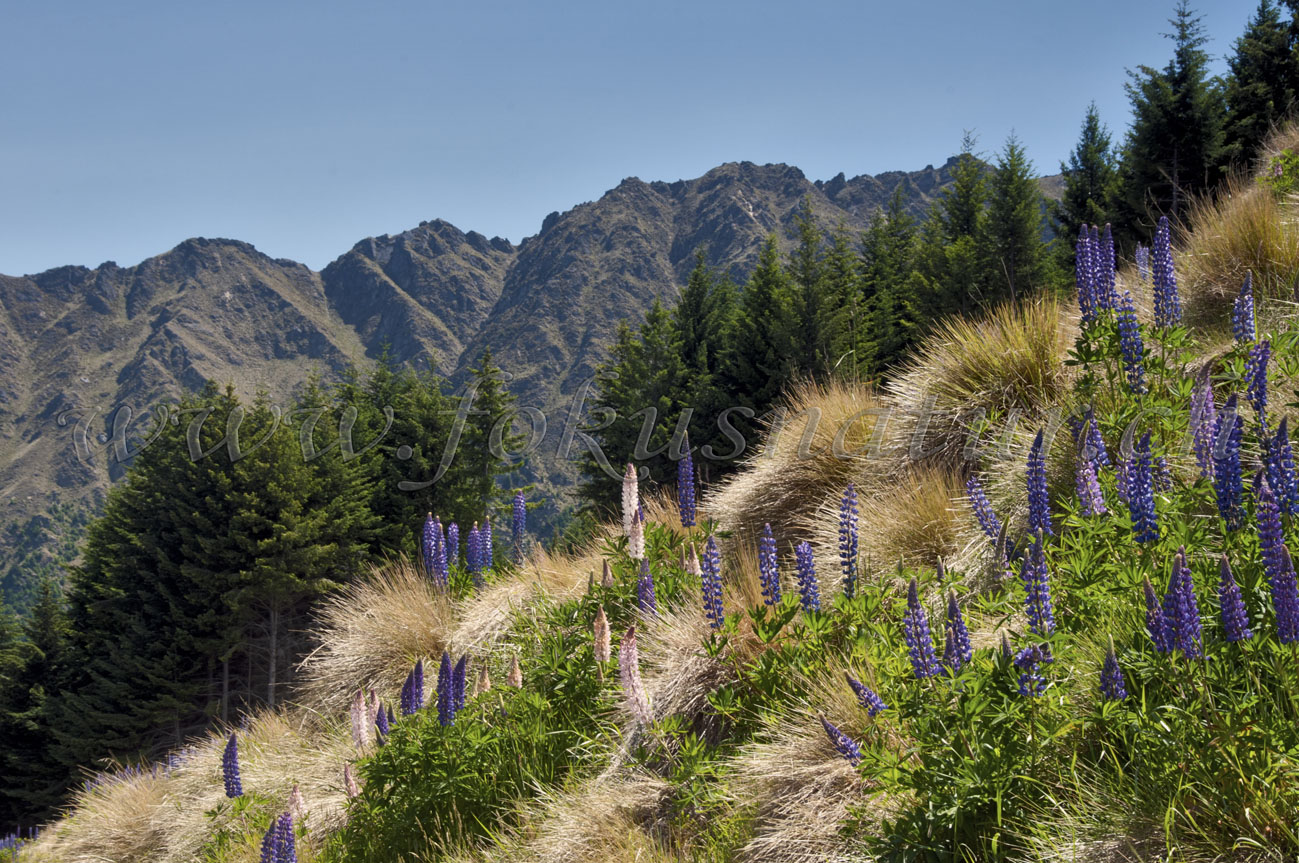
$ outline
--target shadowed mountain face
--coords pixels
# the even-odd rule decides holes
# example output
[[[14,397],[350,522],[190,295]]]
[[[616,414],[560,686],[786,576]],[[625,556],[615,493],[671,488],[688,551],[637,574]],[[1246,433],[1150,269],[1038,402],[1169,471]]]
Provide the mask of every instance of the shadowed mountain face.
[[[760,244],[773,233],[788,247],[797,210],[806,197],[824,227],[861,231],[900,185],[909,209],[919,215],[950,180],[952,161],[938,169],[811,182],[796,167],[727,163],[698,178],[670,183],[627,179],[600,199],[545,218],[540,233],[516,245],[434,220],[395,236],[365,238],[319,273],[292,261],[268,258],[246,242],[193,239],[136,266],[64,267],[25,277],[0,276],[0,504],[6,521],[26,524],[53,503],[96,502],[122,469],[111,453],[116,420],[119,439],[130,440],[147,432],[147,411],[209,381],[232,382],[248,397],[263,389],[276,401],[286,400],[314,369],[329,378],[388,349],[398,362],[431,363],[458,382],[488,346],[507,373],[521,404],[542,408],[551,421],[535,472],[546,484],[563,485],[574,472],[553,454],[572,398],[605,357],[619,320],[640,318],[656,296],[673,304],[693,264],[695,249],[706,246],[708,261],[742,280],[755,261]]]

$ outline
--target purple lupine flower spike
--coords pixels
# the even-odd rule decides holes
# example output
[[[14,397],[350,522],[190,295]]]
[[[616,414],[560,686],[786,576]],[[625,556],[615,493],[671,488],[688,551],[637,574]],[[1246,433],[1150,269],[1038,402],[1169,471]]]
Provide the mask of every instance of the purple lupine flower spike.
[[[480,533],[480,559],[482,568],[485,572],[494,569],[492,528],[490,515],[485,515],[483,527]]]
[[[862,757],[859,745],[826,719],[825,715],[820,715],[819,717],[825,731],[836,751],[855,768],[860,762]]]
[[[1127,495],[1134,540],[1139,543],[1153,542],[1159,540],[1160,532],[1155,506],[1150,441],[1150,433],[1146,432],[1139,440],[1135,448],[1129,466]]]
[[[846,680],[857,697],[860,704],[867,712],[868,716],[872,718],[888,707],[878,694],[850,674],[845,673]]]
[[[1098,263],[1098,290],[1104,294],[1107,299],[1102,308],[1112,308],[1117,304],[1116,287],[1116,258],[1111,225],[1106,223],[1101,239],[1097,247]]]
[[[796,574],[800,595],[800,599],[803,610],[807,612],[820,610],[819,593],[819,585],[815,571],[812,546],[809,542],[801,542],[795,547],[796,569]]]
[[[422,709],[424,702],[424,675],[422,659],[418,659],[412,673],[412,703],[415,710]]]
[[[903,632],[915,676],[921,679],[934,676],[938,670],[938,666],[926,613],[918,598],[918,583],[914,577],[908,586],[907,609],[903,619]]]
[[[1101,674],[1100,685],[1100,693],[1103,700],[1117,701],[1125,699],[1128,695],[1123,676],[1115,651],[1112,639],[1111,639],[1106,654]]]
[[[278,817],[276,827],[276,863],[297,863],[293,819],[291,813],[285,812]]]
[[[1268,485],[1265,476],[1259,474],[1255,481],[1256,509],[1260,554],[1269,583],[1277,622],[1278,636],[1282,644],[1299,640],[1299,589],[1296,584],[1296,576],[1285,544],[1279,509],[1274,494]]]
[[[1288,550],[1283,544],[1281,548],[1282,564],[1282,576],[1272,583],[1272,593],[1277,622],[1278,636],[1281,643],[1291,643],[1299,640],[1299,586],[1296,582],[1296,572]]]
[[[1044,553],[1042,533],[1035,534],[1034,540],[1021,564],[1021,578],[1026,591],[1026,611],[1031,631],[1043,636],[1051,635],[1055,628],[1052,602],[1050,592],[1049,573]]]
[[[414,687],[414,671],[412,670],[405,679],[400,694],[400,711],[403,716],[407,716],[415,713],[418,708],[415,702]]]
[[[1118,328],[1120,336],[1120,348],[1126,377],[1129,387],[1133,393],[1140,394],[1146,391],[1144,380],[1144,347],[1130,292],[1125,290],[1118,307]]]
[[[1054,661],[1048,644],[1044,643],[1040,645],[1034,644],[1020,650],[1013,659],[1013,663],[1021,672],[1018,682],[1020,695],[1034,697],[1043,695],[1046,688],[1046,680],[1040,671],[1040,665]]]
[[[858,500],[854,485],[849,482],[841,502],[839,528],[839,547],[841,566],[843,574],[843,594],[850,599],[854,596],[857,573],[857,559],[859,547],[858,522]]]
[[[223,751],[222,764],[222,773],[225,793],[228,798],[237,798],[243,795],[238,757],[238,747],[236,734],[232,732]]]
[[[1046,474],[1043,431],[1039,431],[1030,450],[1027,462],[1026,477],[1029,507],[1028,522],[1030,532],[1041,531],[1047,535],[1053,535],[1050,522],[1049,500]]]
[[[1095,290],[1095,275],[1092,268],[1092,260],[1090,252],[1090,237],[1087,227],[1083,225],[1075,249],[1075,272],[1078,303],[1084,328],[1095,321],[1097,310]]]
[[[1240,589],[1234,578],[1227,555],[1223,554],[1220,559],[1220,576],[1219,589],[1220,615],[1226,640],[1232,643],[1250,639],[1254,636],[1248,625],[1248,615]]]
[[[1214,476],[1213,452],[1215,427],[1217,422],[1217,415],[1213,388],[1207,365],[1199,376],[1192,392],[1190,421],[1193,429],[1193,448],[1196,460],[1201,469],[1201,477],[1212,480]]]
[[[944,651],[951,654],[947,659],[954,672],[959,671],[961,667],[970,663],[973,657],[973,652],[967,628],[958,604],[955,592],[949,590],[946,616],[949,650]]]
[[[1243,485],[1241,470],[1241,444],[1243,421],[1237,410],[1237,397],[1233,393],[1218,414],[1214,432],[1214,481],[1216,501],[1219,512],[1228,530],[1237,530],[1244,525],[1244,513],[1242,505]]]
[[[435,518],[435,535],[434,572],[434,580],[438,587],[444,590],[449,586],[449,561],[448,556],[450,552],[448,546],[448,540],[439,519]]]
[[[1187,566],[1184,547],[1179,549],[1174,558],[1172,574],[1166,606],[1171,607],[1173,614],[1166,614],[1173,645],[1189,659],[1196,659],[1202,657],[1202,629],[1191,577]]]
[[[967,494],[972,508],[985,535],[992,539],[996,538],[1001,529],[1001,522],[994,511],[990,502],[977,476],[971,476],[966,483]]]
[[[759,542],[759,566],[764,604],[768,606],[779,605],[781,594],[776,541],[769,523],[764,525],[764,530]]]
[[[453,669],[451,681],[451,690],[453,713],[453,717],[464,708],[465,698],[468,654],[463,654]]]
[[[1269,483],[1277,499],[1278,505],[1282,513],[1291,516],[1299,515],[1299,478],[1296,474],[1293,453],[1288,432],[1288,418],[1283,416],[1275,433],[1268,442],[1266,457],[1266,466]]]
[[[715,538],[710,536],[705,546],[704,554],[700,564],[701,581],[705,614],[713,630],[720,630],[724,622],[723,593],[720,572],[720,554]]]
[[[1093,462],[1080,454],[1076,467],[1076,489],[1084,516],[1098,516],[1108,514],[1098,480]]]
[[[1181,322],[1182,313],[1175,274],[1171,246],[1171,234],[1168,218],[1165,216],[1160,219],[1154,240],[1151,255],[1151,262],[1154,287],[1154,311],[1155,325],[1160,328],[1175,326]]]
[[[278,854],[277,841],[279,836],[278,819],[273,819],[267,831],[264,835],[261,847],[260,863],[278,863]]]
[[[435,577],[436,565],[437,537],[437,528],[433,514],[429,512],[423,527],[421,547],[422,557],[427,576],[431,579]]]
[[[524,494],[521,489],[514,495],[512,510],[512,538],[513,560],[516,565],[521,565],[524,558],[524,547],[526,532],[526,516],[527,506]]]
[[[1255,341],[1257,336],[1254,299],[1252,291],[1252,271],[1247,273],[1239,293],[1233,304],[1232,322],[1233,336],[1238,343],[1249,343]]]
[[[482,567],[480,534],[478,523],[474,522],[467,536],[465,558],[466,566],[473,579],[476,586],[480,585]]]
[[[1264,429],[1268,427],[1266,416],[1268,397],[1267,372],[1270,355],[1270,341],[1265,339],[1250,348],[1246,366],[1245,376],[1247,383],[1246,396],[1258,418],[1260,428]]]
[[[696,504],[695,469],[688,436],[685,436],[682,456],[677,462],[677,493],[679,514],[682,526],[687,529],[696,525]]]
[[[640,612],[647,615],[657,615],[657,610],[655,586],[648,559],[643,557],[640,561],[639,575],[637,583],[637,605]]]
[[[437,703],[439,724],[443,727],[451,726],[455,714],[452,664],[449,652],[444,650],[440,664],[437,685]]]
[[[1143,587],[1146,604],[1146,629],[1151,638],[1157,652],[1164,653],[1170,652],[1173,647],[1167,620],[1153,586],[1148,577],[1144,581]]]
[[[390,723],[386,712],[381,708],[377,713],[375,719],[375,723],[379,744],[383,743],[390,732]]]
[[[459,528],[457,523],[453,522],[448,525],[446,532],[446,538],[447,560],[448,566],[453,566],[457,564],[459,559]]]
[[[1088,408],[1084,418],[1086,434],[1084,448],[1085,457],[1098,467],[1109,467],[1111,464],[1106,447],[1095,416],[1094,409]]]

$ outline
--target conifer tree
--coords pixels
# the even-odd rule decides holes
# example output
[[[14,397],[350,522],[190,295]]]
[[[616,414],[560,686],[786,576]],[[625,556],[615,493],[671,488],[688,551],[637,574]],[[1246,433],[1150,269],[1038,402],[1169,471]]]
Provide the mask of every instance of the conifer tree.
[[[1088,107],[1077,144],[1066,162],[1062,162],[1060,168],[1065,182],[1061,198],[1052,208],[1058,236],[1072,238],[1077,236],[1082,225],[1103,225],[1112,221],[1111,202],[1117,191],[1116,159],[1112,151],[1109,131],[1101,122],[1094,101]],[[1065,250],[1068,263],[1072,267],[1073,247],[1068,243],[1061,243],[1060,247]]]
[[[693,409],[689,422],[689,439],[693,447],[713,446],[712,452],[729,453],[733,447],[725,445],[717,425],[717,417],[731,404],[723,376],[730,360],[737,311],[735,289],[728,276],[714,272],[707,264],[704,249],[696,252],[696,261],[676,308],[672,312],[682,371],[681,398],[683,406]],[[696,458],[697,467],[707,475],[713,466]],[[723,472],[727,466],[718,465]]]
[[[1165,68],[1137,67],[1126,87],[1133,110],[1132,124],[1124,146],[1121,174],[1122,182],[1120,236],[1149,238],[1160,215],[1167,215],[1175,221],[1182,217],[1190,197],[1213,186],[1221,178],[1224,106],[1219,85],[1208,77],[1208,56],[1203,47],[1207,42],[1199,21],[1185,0],[1180,0],[1170,21],[1174,29],[1167,36],[1174,41],[1174,55]]]
[[[800,340],[796,331],[800,325],[791,281],[782,266],[774,237],[769,237],[760,251],[757,265],[742,292],[740,325],[737,330],[732,366],[729,373],[730,386],[740,401],[760,413],[768,409],[797,372]]]
[[[797,344],[797,373],[803,377],[812,377],[823,371],[827,364],[827,347],[823,332],[816,324],[822,319],[825,291],[824,280],[825,266],[822,253],[822,235],[811,207],[810,199],[805,197],[801,203],[795,222],[796,244],[789,254],[788,275],[792,283],[795,311],[799,325],[795,332]]]
[[[886,210],[876,215],[863,237],[860,270],[863,293],[869,305],[868,326],[871,340],[870,367],[873,372],[881,372],[893,366],[922,332],[924,283],[912,278],[915,261],[915,221],[904,209],[900,186],[892,196]]]
[[[847,380],[859,381],[871,376],[873,354],[867,307],[864,300],[857,256],[853,250],[844,229],[840,225],[833,238],[825,259],[825,303],[820,328],[824,331],[829,355],[831,373]]]
[[[1006,298],[1013,300],[1046,283],[1048,272],[1048,261],[1043,236],[1045,203],[1034,179],[1032,166],[1016,136],[1012,132],[1000,153],[990,186],[988,211],[985,223],[985,246],[989,269],[987,300],[993,302]]]
[[[1256,158],[1268,132],[1293,112],[1299,91],[1299,50],[1292,24],[1282,20],[1281,11],[1271,0],[1262,0],[1243,35],[1236,40],[1233,53],[1228,59],[1229,71],[1224,92],[1227,109],[1225,125],[1224,156],[1226,160],[1246,168]]]

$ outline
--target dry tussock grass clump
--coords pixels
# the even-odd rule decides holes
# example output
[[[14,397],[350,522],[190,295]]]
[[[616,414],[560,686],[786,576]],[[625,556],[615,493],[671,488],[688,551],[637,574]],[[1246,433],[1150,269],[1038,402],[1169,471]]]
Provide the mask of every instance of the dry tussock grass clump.
[[[466,863],[471,859],[481,862],[528,861],[532,863],[630,863],[652,863],[680,859],[661,844],[669,828],[670,783],[638,770],[625,775],[589,780],[570,790],[546,793],[529,809],[521,826],[496,846],[471,857],[460,858]]]
[[[963,481],[957,473],[944,466],[917,467],[899,478],[898,482],[861,500],[859,522],[859,572],[881,572],[895,567],[899,560],[913,566],[933,566],[939,558],[950,562],[962,548],[960,542],[963,519],[962,499],[965,494]],[[838,517],[839,497],[826,501],[814,524],[818,543],[824,550],[825,560],[838,562]]]
[[[1193,230],[1183,238],[1176,263],[1188,323],[1205,329],[1221,329],[1230,325],[1231,306],[1240,289],[1247,272],[1253,272],[1253,290],[1261,313],[1268,314],[1275,299],[1292,300],[1294,293],[1294,281],[1299,268],[1299,228],[1296,224],[1296,202],[1278,199],[1273,192],[1250,179],[1237,177],[1230,180],[1216,196],[1201,198],[1192,205],[1188,218]]]
[[[818,503],[831,489],[841,489],[847,482],[886,464],[879,454],[888,449],[889,429],[887,409],[867,388],[837,381],[823,384],[806,384],[797,388],[785,401],[786,422],[769,446],[749,460],[745,468],[718,489],[705,495],[705,511],[727,528],[756,538],[768,522],[779,537],[789,531],[797,514]]]
[[[368,580],[352,585],[323,602],[318,618],[319,647],[303,661],[297,701],[328,714],[343,714],[356,688],[373,687],[382,692],[396,690],[417,658],[439,656],[447,645],[456,622],[455,605],[430,582],[419,565],[403,559],[377,567]]]
[[[638,626],[638,636],[642,679],[655,717],[680,716],[692,722],[705,714],[708,694],[734,679],[734,669],[720,658],[708,657],[700,647],[708,638],[709,626],[700,604],[690,601],[682,606],[666,611]]]
[[[929,416],[929,427],[915,449],[955,462],[966,444],[966,428],[980,416],[1000,417],[1015,409],[1027,417],[1037,416],[1067,395],[1072,377],[1062,362],[1077,333],[1076,313],[1051,296],[1044,295],[1028,302],[1003,304],[979,318],[952,317],[944,320],[925,338],[888,386],[888,393],[909,419],[910,427],[904,430],[909,441],[919,418]]]
[[[213,821],[205,813],[226,802],[220,766],[227,737],[213,734],[187,751],[180,763],[166,771],[145,774],[120,782],[112,782],[77,796],[71,815],[46,832],[31,850],[31,859],[75,863],[110,860],[137,861],[141,863],[186,863],[199,859],[202,847],[221,827],[235,828],[228,815]],[[347,732],[327,726],[307,713],[272,713],[254,717],[239,734],[241,775],[244,791],[269,797],[280,810],[286,806],[292,786],[297,784],[304,799],[308,834],[303,853],[320,846],[327,834],[342,824],[346,802],[342,787],[343,764],[356,756]],[[256,860],[259,836],[248,837],[247,859]]]
[[[856,843],[839,835],[853,806],[867,803],[872,792],[854,769],[833,748],[817,716],[818,710],[853,739],[863,740],[869,735],[886,735],[886,745],[896,745],[889,732],[868,719],[837,670],[812,684],[810,703],[774,719],[757,741],[745,745],[731,761],[732,777],[729,790],[736,805],[751,808],[755,817],[754,836],[741,852],[741,859],[769,863],[815,863],[871,859]],[[878,801],[878,813],[886,811],[885,801]]]

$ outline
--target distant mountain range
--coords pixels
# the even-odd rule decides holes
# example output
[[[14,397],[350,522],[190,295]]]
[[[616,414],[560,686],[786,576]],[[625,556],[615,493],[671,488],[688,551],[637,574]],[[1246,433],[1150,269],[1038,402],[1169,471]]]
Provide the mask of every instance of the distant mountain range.
[[[521,403],[546,410],[555,429],[534,470],[545,488],[563,487],[574,471],[554,457],[553,442],[570,398],[604,358],[620,319],[640,319],[655,297],[673,303],[701,246],[711,264],[745,278],[764,239],[773,233],[787,246],[798,207],[806,197],[823,226],[860,231],[899,187],[909,210],[920,216],[950,180],[955,158],[939,168],[812,182],[790,165],[724,164],[693,180],[666,183],[628,178],[598,200],[546,216],[539,233],[515,245],[434,219],[397,235],[365,238],[318,273],[294,261],[270,258],[244,241],[194,238],[135,266],[64,267],[22,277],[0,276],[0,520],[10,524],[0,543],[24,543],[62,529],[47,513],[50,504],[95,506],[122,468],[103,452],[87,458],[86,447],[111,445],[111,416],[131,411],[137,424],[150,408],[211,381],[232,382],[247,395],[262,387],[278,398],[289,396],[314,367],[328,377],[374,359],[386,345],[399,362],[432,362],[456,382],[489,345]],[[8,548],[9,559],[42,560],[40,549]],[[22,571],[0,573],[0,588],[13,595]]]

